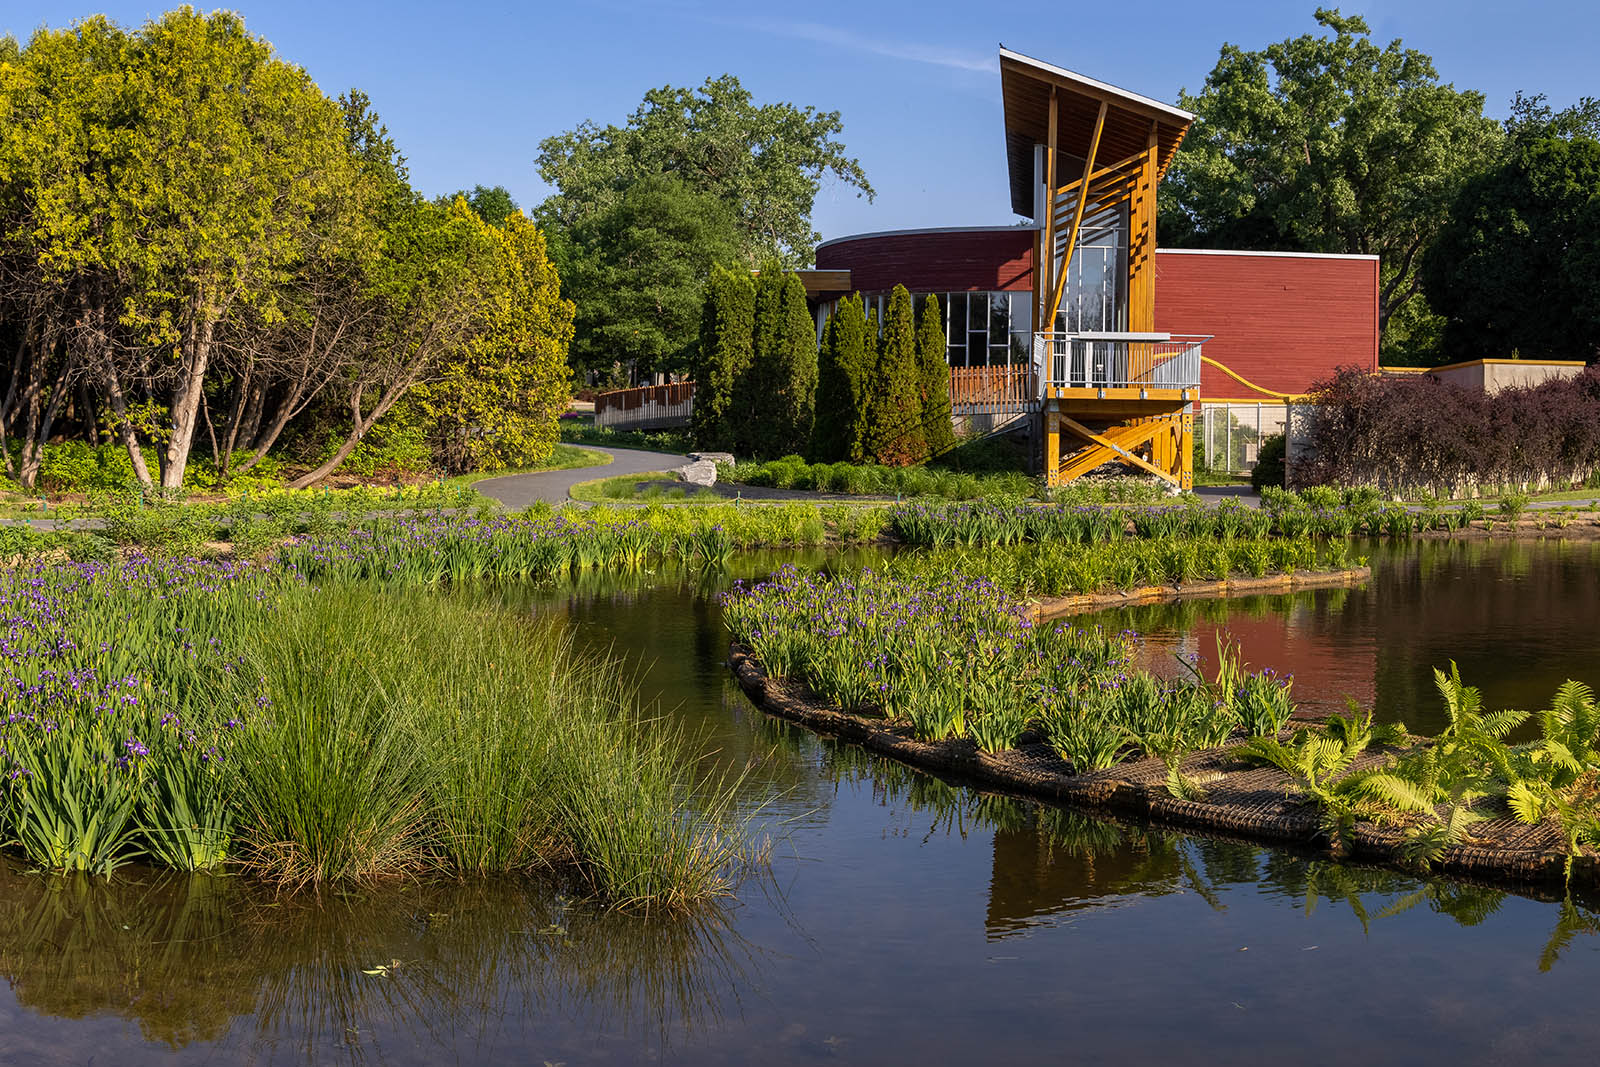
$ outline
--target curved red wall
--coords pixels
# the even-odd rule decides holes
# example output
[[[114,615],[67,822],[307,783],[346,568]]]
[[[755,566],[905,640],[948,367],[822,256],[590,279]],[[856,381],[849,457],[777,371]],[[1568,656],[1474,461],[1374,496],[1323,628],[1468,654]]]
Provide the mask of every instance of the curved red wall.
[[[995,230],[894,233],[839,239],[816,249],[817,269],[849,269],[852,273],[852,289],[863,292],[886,291],[901,283],[914,292],[979,291],[1031,291],[1034,230],[1014,227]]]

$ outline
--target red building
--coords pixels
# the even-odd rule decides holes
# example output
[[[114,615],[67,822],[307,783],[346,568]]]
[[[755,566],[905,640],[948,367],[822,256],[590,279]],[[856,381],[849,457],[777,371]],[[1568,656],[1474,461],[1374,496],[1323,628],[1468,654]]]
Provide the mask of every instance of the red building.
[[[1157,248],[1155,255],[1155,328],[1162,333],[1205,336],[1204,356],[1249,382],[1277,394],[1302,394],[1339,366],[1378,368],[1378,257],[1366,256]],[[965,294],[967,329],[947,334],[952,366],[974,366],[985,362],[967,334],[985,333],[990,347],[1003,347],[989,321],[1001,315],[998,294],[1032,294],[1035,230],[1029,224],[1003,228],[957,227],[850,235],[825,242],[815,251],[818,271],[849,272],[851,290],[878,295],[901,283],[915,294],[944,294],[947,325],[949,295]],[[1210,362],[1202,363],[1201,402],[1271,402],[1276,397],[1247,386]],[[1032,331],[1030,301],[1003,300],[1007,336],[1027,337]],[[989,307],[980,328],[971,309],[984,297]]]
[[[1216,469],[1239,469],[1252,463],[1261,434],[1281,429],[1288,402],[1343,365],[1377,369],[1379,264],[1377,257],[1158,249],[1155,221],[1159,184],[1194,116],[1180,109],[1004,49],[999,56],[1012,210],[1025,220],[1011,227],[952,227],[860,234],[819,245],[811,285],[821,316],[836,296],[852,290],[881,301],[897,283],[941,301],[956,407],[988,415],[1029,416],[1041,442],[1040,458],[1050,482],[1069,481],[1111,459],[1189,486],[1194,414],[1201,414],[1205,460]]]

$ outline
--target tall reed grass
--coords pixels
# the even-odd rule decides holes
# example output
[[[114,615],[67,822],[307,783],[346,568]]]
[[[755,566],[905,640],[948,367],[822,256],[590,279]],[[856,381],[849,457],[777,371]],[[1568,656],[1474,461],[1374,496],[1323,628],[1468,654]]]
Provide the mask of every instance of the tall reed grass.
[[[0,574],[0,834],[41,867],[108,873],[133,857],[192,871],[233,864],[293,886],[424,871],[476,874],[550,868],[570,873],[599,896],[647,908],[677,906],[725,892],[759,853],[732,812],[737,782],[697,778],[693,741],[643,713],[615,663],[577,654],[557,625],[536,623],[467,590],[434,591],[386,583],[333,581],[316,588],[273,566],[134,557],[116,564],[41,564]]]

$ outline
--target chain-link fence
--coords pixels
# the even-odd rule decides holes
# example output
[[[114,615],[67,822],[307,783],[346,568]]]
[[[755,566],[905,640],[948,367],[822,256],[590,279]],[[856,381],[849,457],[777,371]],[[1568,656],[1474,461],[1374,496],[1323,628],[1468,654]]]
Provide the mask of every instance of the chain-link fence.
[[[1222,402],[1202,402],[1198,429],[1204,469],[1215,472],[1244,473],[1253,468],[1258,458],[1262,439],[1267,436],[1283,433],[1287,419],[1287,408],[1283,403]]]

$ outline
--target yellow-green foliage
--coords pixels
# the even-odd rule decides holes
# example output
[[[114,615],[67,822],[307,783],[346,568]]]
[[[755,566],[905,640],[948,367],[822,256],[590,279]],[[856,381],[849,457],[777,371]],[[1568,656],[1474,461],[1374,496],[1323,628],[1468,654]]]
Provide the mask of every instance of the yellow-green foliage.
[[[559,277],[548,255],[545,236],[519,212],[497,227],[480,222],[498,257],[486,306],[487,328],[455,354],[438,381],[414,388],[413,393],[422,411],[436,423],[438,453],[448,469],[455,471],[499,469],[537,464],[547,457],[558,439],[556,419],[570,400],[570,381],[566,358],[573,333],[573,304],[561,298]]]

